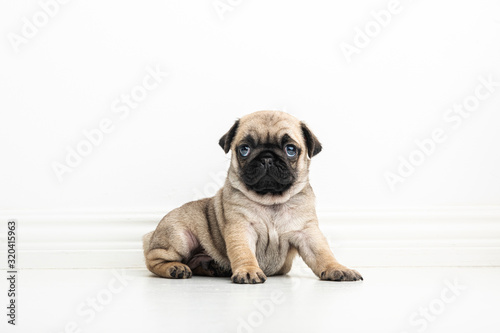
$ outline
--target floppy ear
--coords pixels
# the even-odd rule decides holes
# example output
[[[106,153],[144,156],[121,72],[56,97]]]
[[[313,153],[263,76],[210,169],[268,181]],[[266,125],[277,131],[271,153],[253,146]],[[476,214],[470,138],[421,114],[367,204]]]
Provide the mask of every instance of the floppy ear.
[[[219,145],[221,146],[225,153],[228,153],[230,149],[231,145],[239,125],[239,120],[237,120],[226,134],[223,135],[219,141]]]
[[[317,138],[306,125],[305,123],[301,122],[301,126],[303,134],[306,144],[308,150],[308,154],[310,158],[311,158],[316,155],[322,150],[322,146],[318,139]]]

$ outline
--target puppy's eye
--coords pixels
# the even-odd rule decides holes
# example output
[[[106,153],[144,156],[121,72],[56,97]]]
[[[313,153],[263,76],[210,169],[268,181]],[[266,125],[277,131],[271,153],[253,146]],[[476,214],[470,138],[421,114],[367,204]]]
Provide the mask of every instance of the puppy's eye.
[[[296,156],[297,152],[297,148],[293,145],[290,144],[285,146],[285,149],[287,156],[292,157]]]
[[[243,145],[239,147],[239,152],[242,157],[247,157],[249,155],[250,151],[250,147],[247,145]]]

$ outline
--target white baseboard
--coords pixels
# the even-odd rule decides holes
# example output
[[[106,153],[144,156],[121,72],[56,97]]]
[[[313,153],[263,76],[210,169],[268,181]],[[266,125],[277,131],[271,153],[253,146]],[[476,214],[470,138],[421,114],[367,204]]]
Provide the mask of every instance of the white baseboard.
[[[462,207],[418,210],[409,209],[393,210],[363,210],[318,212],[321,227],[340,262],[353,267],[408,266],[500,266],[500,207]],[[0,213],[2,224],[0,234],[2,257],[6,259],[6,222],[10,219],[17,219],[17,229],[18,268],[115,268],[126,267],[135,268],[144,267],[141,239],[142,235],[153,230],[166,212],[82,213],[74,212],[11,212]],[[0,267],[6,269],[6,260],[1,260]]]

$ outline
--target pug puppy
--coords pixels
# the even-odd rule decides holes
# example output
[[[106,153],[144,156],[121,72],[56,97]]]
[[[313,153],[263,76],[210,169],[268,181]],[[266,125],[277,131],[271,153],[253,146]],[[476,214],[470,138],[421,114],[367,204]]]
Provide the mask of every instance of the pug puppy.
[[[231,277],[232,282],[244,284],[264,283],[267,276],[282,275],[290,271],[294,257],[298,254],[321,280],[342,281],[355,281],[364,279],[359,273],[340,264],[335,258],[324,236],[318,227],[318,221],[315,210],[315,197],[308,179],[310,160],[323,148],[317,138],[305,124],[287,113],[276,111],[261,111],[247,115],[236,121],[219,142],[225,153],[232,152],[231,162],[225,183],[215,196],[188,203],[168,213],[160,222],[156,229],[142,237],[146,266],[152,273],[165,278],[189,278],[193,275],[218,276]]]

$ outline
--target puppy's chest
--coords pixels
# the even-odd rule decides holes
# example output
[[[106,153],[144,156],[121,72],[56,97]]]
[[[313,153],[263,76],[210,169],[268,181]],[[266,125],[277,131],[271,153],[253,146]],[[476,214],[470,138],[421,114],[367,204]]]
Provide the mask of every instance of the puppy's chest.
[[[270,275],[280,270],[284,263],[289,250],[289,239],[296,231],[301,230],[303,226],[303,222],[295,210],[291,209],[281,209],[265,208],[260,212],[259,217],[250,227],[250,241],[252,246],[254,246],[255,253],[260,267]]]
[[[252,225],[253,229],[260,235],[263,236],[266,234],[273,239],[281,237],[291,232],[302,229],[304,222],[301,220],[300,215],[295,209],[289,208],[279,208],[266,207],[259,209],[256,220]]]

